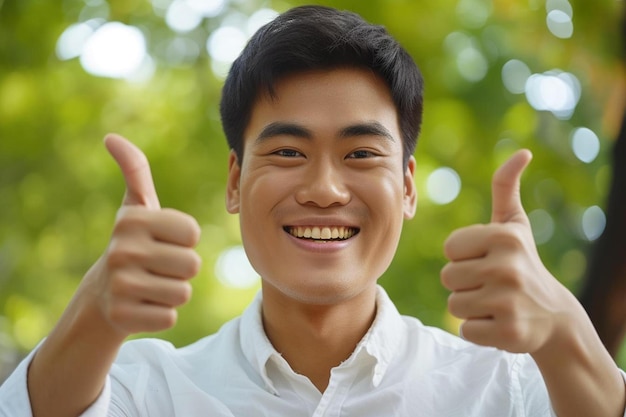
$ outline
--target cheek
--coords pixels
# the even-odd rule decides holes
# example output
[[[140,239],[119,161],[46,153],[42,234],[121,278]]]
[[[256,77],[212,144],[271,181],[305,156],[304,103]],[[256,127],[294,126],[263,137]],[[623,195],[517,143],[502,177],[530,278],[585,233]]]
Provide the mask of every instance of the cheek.
[[[372,179],[368,181],[362,181],[357,187],[355,184],[354,193],[367,207],[369,217],[368,221],[373,241],[380,242],[378,246],[377,250],[394,252],[396,243],[399,238],[404,220],[404,183],[394,177],[382,175],[376,179]]]
[[[354,194],[369,207],[370,211],[377,216],[381,216],[391,223],[397,222],[397,217],[400,216],[400,223],[403,216],[404,192],[405,184],[394,176],[383,173],[379,175],[373,175],[366,178],[362,178],[358,181],[353,182],[352,187]]]
[[[290,198],[289,188],[278,174],[266,175],[255,173],[248,173],[242,178],[248,178],[240,183],[241,190],[239,220],[243,242],[247,249],[262,252],[271,239],[275,239],[276,233],[281,226],[277,218],[278,209]]]
[[[268,255],[266,248],[272,239],[271,228],[273,226],[267,216],[269,196],[261,191],[256,193],[257,183],[242,189],[247,191],[242,196],[239,217],[241,239],[249,261],[255,270],[262,276],[266,273],[264,259],[267,260]]]
[[[266,175],[254,173],[248,173],[246,176],[247,180],[241,182],[240,186],[241,192],[241,199],[242,211],[259,215],[267,215],[262,211],[268,209],[285,199],[289,188],[282,176],[274,174],[270,175]]]

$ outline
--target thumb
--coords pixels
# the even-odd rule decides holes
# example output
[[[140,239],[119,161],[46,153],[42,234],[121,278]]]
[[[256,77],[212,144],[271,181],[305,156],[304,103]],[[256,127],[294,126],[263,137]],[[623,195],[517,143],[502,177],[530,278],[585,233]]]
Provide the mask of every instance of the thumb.
[[[121,170],[126,183],[126,192],[122,205],[142,205],[151,209],[159,209],[160,205],[153,181],[149,164],[146,156],[141,150],[129,141],[121,136],[114,134],[108,134],[104,140],[105,146],[117,163]]]
[[[523,149],[513,154],[507,161],[498,168],[494,174],[492,182],[492,215],[491,222],[497,222],[501,223],[510,222],[527,222],[527,218],[521,202],[520,191],[520,179],[523,172],[532,159],[532,154],[529,150]]]

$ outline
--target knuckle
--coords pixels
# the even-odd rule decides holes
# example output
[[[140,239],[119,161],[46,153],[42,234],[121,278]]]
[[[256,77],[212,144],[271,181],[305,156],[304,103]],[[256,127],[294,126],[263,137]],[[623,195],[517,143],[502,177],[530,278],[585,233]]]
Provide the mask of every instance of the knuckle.
[[[457,252],[457,247],[459,246],[459,242],[463,240],[463,236],[468,232],[468,227],[464,227],[466,228],[457,229],[451,232],[446,239],[443,244],[444,255],[449,259],[453,259],[455,256],[455,252]]]
[[[108,310],[108,316],[111,322],[117,325],[122,325],[122,328],[127,323],[132,315],[129,314],[129,310],[127,305],[123,303],[117,302],[112,302]]]
[[[142,291],[143,287],[139,281],[131,279],[129,276],[119,273],[115,274],[111,277],[110,290],[112,296],[118,298],[124,298]]]
[[[509,348],[511,350],[522,350],[527,338],[527,334],[526,327],[522,322],[518,320],[506,320],[502,325],[498,327],[498,332],[501,338]]]
[[[508,257],[499,259],[495,262],[487,262],[483,264],[480,272],[483,276],[487,277],[500,285],[503,285],[513,290],[521,290],[524,286],[524,271],[515,258]]]
[[[451,278],[452,270],[451,272],[452,267],[451,263],[447,263],[441,270],[440,275],[440,280],[443,286],[448,289],[451,289]]]
[[[505,263],[497,261],[499,262],[484,262],[481,266],[480,273],[482,276],[487,277],[491,280],[500,280],[507,275],[507,266]]]
[[[512,347],[514,346],[518,346],[522,343],[523,339],[523,332],[519,325],[515,325],[506,326],[500,330],[503,337],[507,342],[508,345]]]
[[[195,246],[200,239],[200,234],[201,230],[197,220],[189,214],[177,210],[169,209],[169,211],[171,214],[180,225],[182,230],[185,232],[186,242],[189,246]]]
[[[190,277],[196,276],[199,272],[201,268],[202,264],[202,260],[200,256],[197,252],[193,251],[191,251],[188,266],[187,276]]]
[[[146,263],[150,255],[150,249],[152,246],[147,242],[139,240],[135,237],[125,236],[114,236],[109,243],[106,256],[106,265],[111,269],[115,269],[122,268],[129,265],[140,265]]]
[[[514,268],[510,268],[505,276],[506,278],[506,284],[508,288],[516,292],[523,292],[526,286],[522,271],[518,269]]]
[[[444,241],[443,245],[443,249],[445,257],[449,259],[452,257],[452,253],[453,241],[454,232]]]
[[[164,309],[158,320],[158,326],[163,329],[167,329],[172,327],[176,324],[177,320],[177,313],[176,309],[172,308]]]
[[[523,247],[523,237],[519,228],[506,224],[499,224],[491,228],[490,239],[493,245],[497,247],[512,249],[518,249]]]
[[[192,278],[198,274],[202,265],[202,261],[199,255],[192,249],[187,249],[178,255],[180,262],[179,266],[177,268],[175,275],[178,278],[184,279],[188,279]]]
[[[459,299],[458,294],[453,292],[448,297],[447,304],[448,302],[448,309],[451,314],[456,317],[463,317],[462,311],[463,313],[463,311],[461,303]]]
[[[107,254],[106,261],[107,266],[111,269],[116,269],[132,264],[137,264],[142,263],[145,259],[145,254],[141,249],[142,245],[140,245],[135,242],[131,242],[126,239],[114,239],[110,242]]]
[[[106,264],[109,269],[116,269],[126,264],[128,260],[128,255],[126,251],[120,247],[122,245],[116,241],[112,241],[109,247],[109,250],[106,259]]]
[[[125,282],[125,277],[119,273],[115,273],[110,276],[109,291],[112,298],[114,299],[124,294],[125,293],[124,289],[126,285]]]
[[[174,306],[178,306],[182,305],[186,303],[191,299],[192,293],[192,286],[187,282],[180,282],[180,285],[177,291],[172,294],[172,299]]]
[[[176,226],[182,239],[184,246],[194,247],[199,241],[201,233],[201,229],[199,224],[193,216],[175,209],[167,208],[161,211],[164,216]]]
[[[196,245],[200,239],[201,231],[200,227],[195,218],[186,214],[181,220],[184,225],[184,229],[186,233],[186,240],[187,245],[191,247]]]
[[[509,297],[505,295],[503,296],[499,296],[497,300],[493,301],[490,306],[493,312],[494,316],[502,318],[509,320],[517,316],[517,303],[514,297]]]
[[[117,218],[114,227],[114,234],[121,233],[126,233],[139,228],[146,227],[147,221],[148,210],[139,206],[123,206],[118,212]]]
[[[192,245],[196,245],[199,241],[201,236],[201,228],[199,224],[195,218],[191,216],[188,215],[189,228],[190,230]]]

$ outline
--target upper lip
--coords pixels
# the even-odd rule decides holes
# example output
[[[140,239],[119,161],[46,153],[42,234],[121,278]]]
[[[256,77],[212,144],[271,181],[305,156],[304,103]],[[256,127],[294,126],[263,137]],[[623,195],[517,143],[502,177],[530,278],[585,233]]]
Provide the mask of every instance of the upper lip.
[[[309,218],[300,218],[291,222],[287,222],[283,225],[286,227],[297,226],[305,227],[306,226],[316,226],[321,227],[325,226],[330,227],[336,227],[340,226],[352,228],[359,229],[359,226],[355,225],[355,223],[345,219],[346,218],[332,217],[311,217]]]

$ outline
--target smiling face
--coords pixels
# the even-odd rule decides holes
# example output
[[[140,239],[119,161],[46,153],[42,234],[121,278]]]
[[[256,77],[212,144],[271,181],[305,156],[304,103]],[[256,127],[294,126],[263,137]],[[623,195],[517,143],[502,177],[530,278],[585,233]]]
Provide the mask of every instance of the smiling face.
[[[403,220],[414,216],[416,193],[413,178],[415,160],[411,157],[407,169],[403,168],[401,140],[396,109],[385,82],[367,70],[350,68],[299,73],[280,80],[276,86],[276,99],[263,96],[257,100],[244,135],[244,156],[241,166],[231,151],[227,196],[227,210],[232,213],[239,213],[243,243],[250,261],[262,278],[264,292],[309,304],[330,304],[340,302],[374,290],[376,282],[389,265],[397,247]]]

